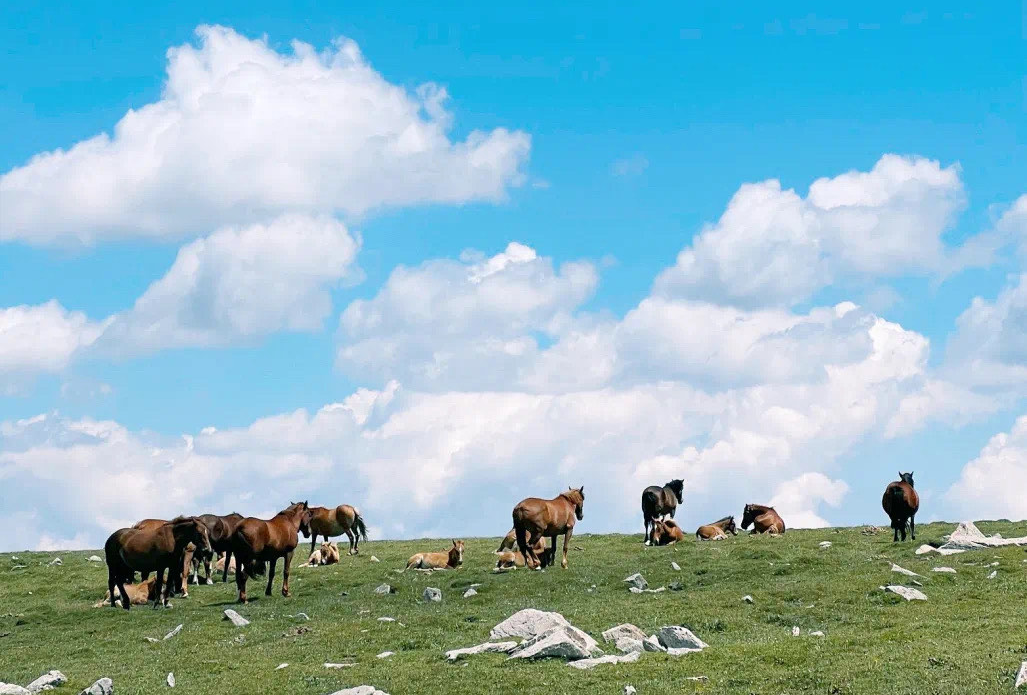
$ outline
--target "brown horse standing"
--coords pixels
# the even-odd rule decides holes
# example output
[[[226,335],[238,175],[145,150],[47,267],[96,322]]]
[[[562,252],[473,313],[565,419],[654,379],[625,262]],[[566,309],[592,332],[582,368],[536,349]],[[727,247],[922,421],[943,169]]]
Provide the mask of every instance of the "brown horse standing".
[[[349,538],[350,546],[349,555],[358,554],[358,544],[360,539],[367,541],[367,531],[365,523],[358,510],[350,505],[343,504],[334,508],[314,507],[310,509],[311,513],[310,527],[311,533],[311,552],[313,552],[319,535],[323,535],[326,541],[333,536],[338,536],[344,533]]]
[[[168,584],[173,583],[175,574],[180,570],[185,547],[190,543],[209,551],[210,547],[206,527],[194,517],[180,517],[154,528],[124,528],[114,532],[105,542],[105,554],[108,571],[108,590],[114,607],[114,591],[116,586],[121,596],[128,596],[124,583],[136,570],[145,575],[156,572],[156,581],[154,607],[160,597],[167,606],[167,591],[162,592],[164,570],[168,570]],[[130,607],[131,601],[123,601],[123,606],[127,611]]]
[[[747,504],[744,509],[741,527],[744,531],[752,523],[753,528],[750,534],[765,533],[776,535],[785,533],[785,523],[778,513],[772,507],[756,504]]]
[[[518,548],[525,559],[527,566],[536,569],[541,569],[541,562],[533,548],[540,538],[547,537],[552,538],[551,557],[555,563],[557,537],[564,534],[563,556],[561,565],[565,570],[568,566],[567,557],[569,543],[576,520],[583,520],[583,486],[577,489],[572,488],[553,499],[527,498],[518,503],[513,510],[512,515]]]
[[[179,595],[183,598],[188,598],[188,577],[191,567],[191,559],[197,548],[196,544],[188,544],[182,550],[181,557],[175,560],[175,567],[180,567],[181,571],[169,572],[167,584],[172,595]],[[170,522],[164,519],[148,518],[135,523],[131,528],[137,530],[155,531]],[[146,581],[148,577],[148,572],[141,572],[141,581]],[[180,515],[170,521],[174,522],[186,518]]]
[[[695,533],[697,540],[721,540],[727,538],[727,532],[737,536],[737,530],[733,516],[728,516],[714,522],[699,527]]]
[[[310,536],[310,512],[307,502],[293,503],[270,520],[247,517],[238,524],[231,538],[231,552],[235,555],[237,564],[236,579],[239,595],[238,602],[247,603],[246,586],[247,578],[263,573],[263,562],[269,563],[268,580],[265,596],[270,596],[278,557],[284,558],[282,596],[289,597],[289,578],[292,558],[299,541],[298,533],[302,532],[305,538]]]
[[[644,489],[641,502],[645,531],[645,545],[652,544],[652,528],[655,521],[669,515],[673,520],[678,504],[683,502],[683,480],[675,479],[663,486],[650,486]]]
[[[203,561],[207,584],[212,584],[211,575],[211,562],[216,554],[226,553],[226,559],[225,568],[229,564],[231,553],[231,536],[237,526],[243,519],[242,515],[233,512],[227,515],[204,514],[196,517],[207,527],[213,553],[205,553],[198,551],[193,555],[196,562]],[[194,577],[198,580],[198,567],[193,567]],[[227,569],[223,574],[223,582],[227,581]]]
[[[891,526],[894,531],[893,542],[897,542],[901,531],[902,541],[906,541],[906,531],[907,519],[913,541],[916,539],[914,518],[919,508],[919,497],[914,488],[913,472],[905,473],[899,473],[900,480],[891,483],[887,486],[882,499],[882,507],[891,520]]]

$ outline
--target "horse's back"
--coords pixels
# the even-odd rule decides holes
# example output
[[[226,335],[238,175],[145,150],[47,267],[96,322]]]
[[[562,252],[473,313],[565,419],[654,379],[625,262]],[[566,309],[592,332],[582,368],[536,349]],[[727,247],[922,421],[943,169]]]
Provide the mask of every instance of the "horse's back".
[[[902,481],[895,481],[888,485],[882,498],[882,505],[886,513],[892,517],[904,517],[917,512],[919,505],[918,493],[909,484]]]

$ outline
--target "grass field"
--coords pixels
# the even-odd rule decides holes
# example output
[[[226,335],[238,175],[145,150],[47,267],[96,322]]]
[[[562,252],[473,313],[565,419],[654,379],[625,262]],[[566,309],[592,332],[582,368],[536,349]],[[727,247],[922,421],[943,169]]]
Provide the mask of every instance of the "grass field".
[[[60,691],[76,693],[101,676],[112,677],[117,694],[150,694],[164,689],[167,672],[175,672],[179,693],[326,693],[366,683],[390,693],[618,693],[629,683],[642,695],[678,693],[1011,693],[1016,670],[1027,654],[1027,553],[1014,547],[948,556],[913,554],[920,542],[940,541],[954,524],[920,526],[917,543],[893,544],[889,532],[865,537],[858,528],[790,531],[782,538],[740,536],[725,542],[644,548],[639,535],[575,535],[568,571],[491,573],[497,539],[469,539],[463,569],[442,573],[395,572],[415,550],[445,548],[447,541],[368,542],[357,557],[344,557],[341,565],[293,570],[293,598],[264,597],[261,582],[250,583],[251,604],[237,608],[234,582],[193,588],[189,599],[175,599],[171,610],[91,608],[106,590],[106,566],[85,561],[92,552],[0,554],[0,681],[24,685],[49,669],[59,669],[71,679]],[[677,658],[646,652],[638,662],[579,671],[559,661],[507,662],[504,655],[484,654],[451,665],[444,660],[444,650],[486,642],[491,626],[526,606],[557,611],[601,641],[600,631],[627,621],[649,632],[668,623],[688,626],[711,646],[702,653]],[[889,560],[920,573],[929,602],[908,602],[877,587],[907,579],[889,571]],[[642,595],[629,594],[622,578],[640,570],[654,588],[678,580],[684,590]],[[977,525],[987,534],[1027,535],[1025,525],[988,521]],[[237,629],[221,618],[225,607],[235,607],[253,624]],[[442,604],[425,604],[420,597],[426,585],[443,589]],[[161,637],[181,623],[185,628],[174,638],[154,644],[143,638]],[[396,595],[378,596],[372,590],[385,581],[398,588]],[[340,672],[324,668],[325,661],[359,663]],[[477,597],[461,598],[466,586],[481,582]],[[956,575],[931,573],[939,564],[956,568]],[[307,623],[288,616],[301,611],[311,616]],[[374,655],[387,650],[397,654],[383,661]],[[807,635],[814,629],[827,633],[823,639]],[[800,638],[791,636],[792,625],[803,629]],[[397,623],[378,622],[380,616],[396,617]],[[46,566],[57,555],[64,566]],[[701,674],[705,683],[684,680]],[[749,593],[753,606],[740,600]]]

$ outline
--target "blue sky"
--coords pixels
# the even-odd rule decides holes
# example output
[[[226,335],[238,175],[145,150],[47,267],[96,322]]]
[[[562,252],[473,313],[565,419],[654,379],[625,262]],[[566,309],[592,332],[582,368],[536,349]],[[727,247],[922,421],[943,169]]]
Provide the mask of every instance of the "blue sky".
[[[1020,247],[1027,228],[1015,205],[1027,191],[1026,21],[1021,3],[992,3],[968,12],[954,2],[910,7],[875,2],[825,13],[801,4],[667,7],[632,14],[613,4],[521,8],[397,5],[368,9],[247,2],[211,10],[183,2],[161,7],[18,3],[5,9],[0,36],[9,54],[0,65],[0,173],[0,308],[9,308],[7,340],[20,342],[0,364],[0,457],[4,507],[30,528],[41,465],[78,466],[83,476],[95,459],[68,457],[73,440],[99,458],[109,433],[78,443],[84,421],[115,422],[138,451],[163,447],[208,427],[251,437],[259,420],[343,402],[359,388],[398,395],[364,422],[352,457],[300,435],[277,439],[270,468],[308,456],[286,486],[298,495],[326,491],[378,511],[381,481],[416,466],[443,510],[377,524],[380,534],[460,533],[466,521],[453,499],[474,485],[508,486],[500,505],[578,481],[546,479],[552,466],[599,486],[612,470],[632,483],[688,469],[697,521],[716,512],[709,496],[729,494],[731,505],[790,481],[811,492],[780,502],[811,522],[854,523],[878,518],[876,495],[897,467],[913,469],[936,505],[927,515],[1027,516],[1022,502],[986,502],[991,474],[1027,476],[1014,431],[1021,409]],[[54,156],[34,167],[31,158],[111,133],[128,111],[167,103],[168,49],[185,45],[210,57],[216,40],[196,35],[203,24],[226,28],[224,64],[242,71],[251,42],[278,68],[290,64],[293,39],[330,53],[339,36],[354,41],[371,76],[356,86],[324,63],[322,78],[341,80],[331,99],[287,102],[295,71],[269,78],[259,106],[237,112],[231,99],[151,163],[146,148],[63,168]],[[519,481],[507,470],[520,454],[490,450],[454,423],[467,415],[451,399],[475,396],[474,421],[513,417],[496,398],[611,399],[664,384],[700,392],[663,403],[671,413],[652,446],[625,443],[616,460],[580,462],[569,442],[531,433],[527,419],[503,420],[503,431],[524,426],[533,476]],[[854,364],[876,321],[886,321],[925,343],[887,382],[860,375],[874,412],[851,430],[817,420],[832,407],[811,396],[837,364]],[[792,223],[723,222],[742,185],[774,179],[808,205],[801,249],[819,248],[818,277],[798,290],[781,287],[808,270],[789,242],[756,247]],[[168,506],[241,504],[257,491],[219,488],[219,481],[254,446],[219,443],[168,456],[215,470],[204,493],[174,495]],[[729,362],[739,340],[699,302],[771,331],[749,347],[749,356],[790,341],[778,359],[816,367],[808,371]],[[811,183],[868,171],[859,194],[861,222],[841,218],[813,199]],[[376,152],[379,134],[408,117],[432,143],[415,157]],[[268,261],[238,284],[244,239],[267,239],[287,245],[265,253],[321,256],[289,265]],[[819,424],[815,434],[774,425],[774,412],[738,416],[757,396]],[[422,407],[453,419],[428,418],[419,431],[432,442],[374,447]],[[184,248],[208,265],[187,293],[170,270]],[[715,466],[735,466],[750,483],[731,493],[699,481]],[[96,542],[101,522],[75,533],[44,528],[32,543]],[[181,92],[223,98],[226,83],[186,73]],[[617,503],[596,530],[633,528],[636,502]],[[308,153],[302,132],[281,134],[306,117],[325,139],[324,154]],[[750,293],[739,266],[790,268]],[[648,355],[671,327],[708,338]],[[617,425],[590,422],[587,436],[635,437],[628,417]],[[841,301],[858,304],[859,320],[812,318]],[[129,520],[139,505],[114,496],[103,522]],[[719,378],[682,367],[709,345]],[[687,323],[648,317],[644,336],[634,324],[656,301]],[[465,276],[488,257],[501,258],[499,273],[468,284]],[[441,118],[417,87],[427,82],[445,89]],[[694,248],[706,228],[709,253],[682,267],[677,254]],[[135,130],[160,152],[159,132],[181,114]],[[23,354],[31,341],[60,341],[52,359]],[[495,147],[470,157],[459,147],[477,131]],[[321,217],[319,231],[275,219],[289,213]],[[411,308],[409,301],[430,295],[454,313]],[[292,114],[264,132],[260,108]],[[740,431],[776,444],[742,452]],[[417,116],[394,106],[396,88],[423,110]],[[608,376],[566,374],[611,359]],[[125,194],[120,177],[138,164],[139,188]],[[980,296],[973,331],[956,322]],[[712,456],[719,442],[734,446],[735,463]],[[885,155],[898,155],[895,176],[876,166]],[[202,188],[251,201],[231,207]],[[409,293],[389,291],[405,266]],[[982,450],[1000,432],[1009,440],[992,454]],[[158,485],[139,463],[140,491]],[[222,231],[264,225],[252,238]],[[253,154],[254,169],[222,155]],[[278,503],[262,500],[247,511],[266,513]],[[168,273],[164,294],[147,289]],[[566,427],[554,414],[538,427]],[[46,424],[15,425],[43,413]],[[55,299],[58,315],[37,309]],[[860,420],[839,410],[836,423]],[[129,311],[142,296],[150,310]],[[426,460],[399,464],[412,451]],[[756,463],[771,450],[776,464]],[[287,300],[275,283],[298,293]]]

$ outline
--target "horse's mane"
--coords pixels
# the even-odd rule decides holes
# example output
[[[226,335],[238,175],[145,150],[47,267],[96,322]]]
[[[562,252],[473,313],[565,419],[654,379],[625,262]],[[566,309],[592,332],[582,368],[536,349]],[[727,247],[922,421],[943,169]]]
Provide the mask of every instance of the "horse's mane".
[[[583,495],[579,491],[575,489],[571,489],[560,494],[558,497],[562,497],[567,499],[576,505],[583,502]]]
[[[711,525],[717,525],[724,524],[732,520],[733,520],[733,516],[730,515],[723,518],[712,523]]]
[[[746,505],[756,510],[767,511],[777,511],[771,506],[751,503]]]
[[[168,523],[176,524],[193,518],[185,515],[178,515],[170,520]]]

